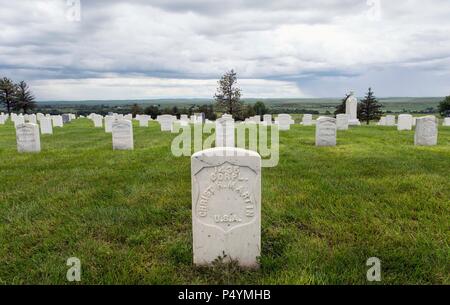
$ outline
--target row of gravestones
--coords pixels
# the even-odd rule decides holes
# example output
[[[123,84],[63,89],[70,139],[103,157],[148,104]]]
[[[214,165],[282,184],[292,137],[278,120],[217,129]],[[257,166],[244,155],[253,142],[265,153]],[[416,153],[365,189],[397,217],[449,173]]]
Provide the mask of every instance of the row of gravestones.
[[[11,114],[11,120],[15,123],[17,147],[18,152],[41,152],[40,134],[53,134],[53,127],[62,127],[77,117],[72,114],[67,114],[51,116],[39,113],[36,115],[21,115]]]

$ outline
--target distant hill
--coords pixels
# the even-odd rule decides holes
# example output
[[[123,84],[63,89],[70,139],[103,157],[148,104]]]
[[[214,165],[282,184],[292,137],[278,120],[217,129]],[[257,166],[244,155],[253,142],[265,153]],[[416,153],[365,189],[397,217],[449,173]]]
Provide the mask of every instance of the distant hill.
[[[213,99],[201,98],[183,99],[153,99],[131,100],[91,100],[69,101],[38,101],[37,103],[41,105],[88,105],[92,106],[97,105],[108,105],[112,106],[123,105],[131,105],[136,103],[142,105],[151,105],[172,106],[177,105],[208,104],[213,103]],[[259,98],[248,98],[243,100],[245,103],[254,103],[257,101],[262,101],[268,105],[295,105],[318,104],[324,104],[328,103],[335,104],[340,103],[341,98]],[[386,103],[402,103],[409,104],[413,103],[418,104],[431,103],[429,104],[438,103],[444,98],[442,97],[389,97],[387,98],[379,98],[380,101]]]

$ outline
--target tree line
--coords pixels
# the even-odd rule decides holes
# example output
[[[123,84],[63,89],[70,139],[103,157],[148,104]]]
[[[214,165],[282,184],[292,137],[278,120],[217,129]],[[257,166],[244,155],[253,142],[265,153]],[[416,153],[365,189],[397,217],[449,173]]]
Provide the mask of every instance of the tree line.
[[[24,113],[28,113],[36,108],[35,98],[32,93],[28,85],[24,80],[16,84],[10,79],[5,77],[0,79],[0,104],[4,106],[4,107],[9,115],[13,111],[21,111]]]

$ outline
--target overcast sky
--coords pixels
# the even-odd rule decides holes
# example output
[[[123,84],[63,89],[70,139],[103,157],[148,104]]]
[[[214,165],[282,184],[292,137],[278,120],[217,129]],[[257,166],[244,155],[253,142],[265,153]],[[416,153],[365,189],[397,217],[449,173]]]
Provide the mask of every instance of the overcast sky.
[[[202,97],[210,98],[214,95],[217,79],[230,68],[237,71],[244,97],[341,97],[351,89],[361,96],[371,85],[378,96],[442,96],[450,94],[450,0],[444,0],[310,0],[247,0],[139,0],[135,1],[105,0],[81,0],[81,19],[77,21],[76,0],[0,0],[0,76],[29,82],[38,100],[129,99]]]

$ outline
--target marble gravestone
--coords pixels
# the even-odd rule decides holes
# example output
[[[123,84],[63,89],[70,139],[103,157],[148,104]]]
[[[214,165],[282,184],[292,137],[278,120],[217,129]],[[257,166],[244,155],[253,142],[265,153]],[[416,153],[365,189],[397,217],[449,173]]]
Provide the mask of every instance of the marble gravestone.
[[[214,148],[198,152],[193,155],[191,161],[192,199],[193,249],[193,260],[195,265],[204,266],[210,266],[218,257],[225,257],[226,262],[232,260],[238,262],[239,266],[247,268],[259,268],[258,259],[261,249],[261,158],[258,153],[238,148],[225,147],[227,148]]]
[[[316,146],[336,146],[336,136],[337,134],[336,119],[327,117],[321,117],[317,120],[316,129]]]
[[[40,120],[41,135],[42,134],[53,134],[53,129],[52,122],[51,118],[46,117],[42,117]]]
[[[346,103],[346,114],[348,115],[349,125],[352,126],[360,125],[360,122],[357,116],[357,111],[358,101],[356,97],[354,96],[354,92],[350,92],[350,96],[347,98]]]
[[[233,119],[228,117],[223,117],[215,121],[216,126],[215,131],[216,135],[215,146],[218,147],[235,147],[235,123]]]
[[[433,116],[427,116],[425,117],[417,118],[416,122],[415,139],[415,146],[432,146],[437,145],[438,135],[437,119]]]
[[[110,115],[106,115],[104,120],[105,130],[106,133],[111,133],[112,131],[112,123],[115,121],[114,116]]]
[[[16,131],[17,149],[19,153],[30,152],[40,152],[41,150],[40,140],[39,127],[37,124],[28,123],[24,123],[16,126]]]
[[[4,125],[6,121],[6,115],[5,117],[2,113],[2,115],[0,115],[0,125]]]
[[[395,115],[387,115],[385,120],[386,124],[385,126],[395,126],[396,122],[396,118]]]
[[[348,130],[349,128],[349,124],[348,115],[346,114],[339,114],[337,115],[336,116],[336,122],[337,130]]]
[[[277,122],[280,131],[285,131],[290,130],[290,125],[293,124],[294,124],[294,120],[292,118],[289,114],[279,114],[277,118]]]
[[[450,117],[446,117],[448,118],[444,118],[443,126],[450,126]]]
[[[15,116],[13,121],[14,121],[15,128],[18,128],[16,127],[25,123],[25,118],[22,116]]]
[[[53,127],[63,127],[63,121],[62,116],[58,115],[54,115],[56,116],[52,116]]]
[[[62,117],[63,124],[67,124],[70,123],[71,119],[69,114],[63,114]]]
[[[304,114],[302,119],[302,123],[301,124],[305,126],[312,126],[313,124],[313,116],[310,114]]]
[[[409,131],[412,130],[413,124],[413,119],[412,115],[406,114],[400,114],[398,118],[398,123],[397,127],[399,131],[403,131],[405,130]]]
[[[385,126],[386,124],[386,117],[382,116],[384,117],[381,117],[378,123],[378,126]]]
[[[272,116],[271,114],[267,114],[263,116],[263,124],[268,126],[272,125]]]
[[[97,128],[103,128],[103,116],[99,115],[96,115],[96,114],[92,116],[92,120],[94,124],[94,127]]]
[[[123,119],[121,120],[117,120],[112,123],[112,134],[113,150],[133,150],[134,148],[133,130],[132,126],[132,122],[128,120]]]
[[[28,115],[27,120],[28,122],[33,124],[37,124],[37,118],[35,114],[30,114],[32,115]]]
[[[151,118],[151,117],[147,115],[140,115],[137,119],[139,122],[139,126],[142,127],[147,127],[149,126],[149,122]]]
[[[169,131],[171,132],[173,129],[173,123],[175,120],[173,116],[171,115],[162,115],[158,117],[158,122],[160,123],[161,129],[162,132]]]

